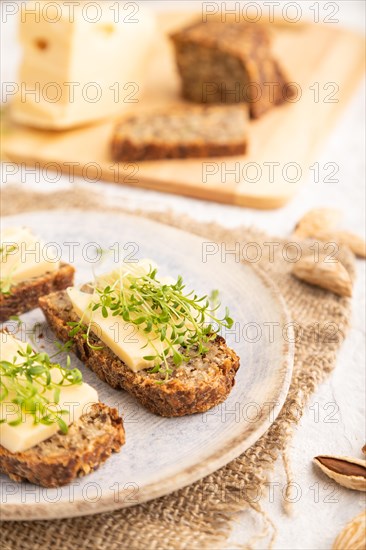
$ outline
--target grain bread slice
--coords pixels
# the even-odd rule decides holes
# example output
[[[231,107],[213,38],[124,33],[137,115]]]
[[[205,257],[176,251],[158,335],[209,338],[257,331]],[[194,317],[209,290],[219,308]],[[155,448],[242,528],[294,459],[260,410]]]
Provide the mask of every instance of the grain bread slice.
[[[279,105],[292,98],[293,91],[283,70],[272,54],[270,34],[263,25],[245,22],[224,22],[217,20],[211,20],[206,22],[198,21],[172,34],[171,38],[175,50],[177,67],[181,78],[182,94],[184,98],[197,103],[223,103],[227,104],[248,102],[251,118],[258,118],[275,105]]]
[[[99,402],[91,406],[90,410],[70,426],[67,434],[58,433],[26,451],[17,453],[12,453],[0,445],[0,471],[6,474],[14,481],[27,481],[45,487],[58,487],[68,484],[76,478],[87,474],[96,469],[114,452],[118,452],[125,441],[125,434],[122,420],[115,409]]]
[[[13,286],[10,289],[9,294],[0,294],[0,322],[4,322],[12,316],[16,316],[27,312],[38,307],[38,301],[41,296],[60,290],[65,289],[73,284],[74,274],[75,270],[71,265],[62,263],[57,271],[47,273],[41,276],[33,278]]]
[[[176,368],[170,359],[170,367],[173,371],[168,381],[162,383],[165,376],[161,373],[152,373],[147,370],[143,370],[136,373],[132,371],[106,346],[91,332],[91,341],[92,345],[103,349],[90,349],[80,332],[74,338],[74,351],[81,361],[104,381],[114,388],[123,389],[134,395],[141,404],[153,413],[167,417],[176,417],[199,412],[204,412],[221,403],[227,398],[235,382],[235,375],[239,367],[239,359],[235,352],[227,346],[225,340],[219,336],[209,344],[209,350],[205,356],[197,356],[193,351],[191,360]],[[69,340],[70,328],[67,323],[79,320],[73,310],[72,304],[66,292],[61,291],[41,298],[39,302],[48,322],[59,340],[64,342]]]
[[[150,113],[140,113],[130,116],[119,122],[115,130],[112,142],[112,156],[115,161],[136,161],[179,158],[225,156],[245,154],[247,147],[247,132],[248,114],[245,106],[192,106],[188,105],[183,108],[171,108]]]

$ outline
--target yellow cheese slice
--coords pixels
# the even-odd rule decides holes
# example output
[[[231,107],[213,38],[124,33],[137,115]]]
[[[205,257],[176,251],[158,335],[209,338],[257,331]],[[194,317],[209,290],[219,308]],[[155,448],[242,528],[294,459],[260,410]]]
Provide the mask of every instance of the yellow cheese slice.
[[[5,419],[6,423],[0,423],[0,445],[12,453],[23,452],[29,449],[54,435],[59,429],[57,422],[50,425],[34,424],[34,415],[23,413],[23,422],[15,426],[11,426],[7,423],[17,419],[19,415],[19,406],[11,402],[15,395],[10,392],[4,400],[0,402],[0,418]],[[53,413],[60,416],[67,426],[76,421],[89,410],[92,404],[98,402],[98,395],[95,389],[85,383],[78,385],[61,387],[59,403],[52,406]],[[0,361],[13,362],[16,356],[20,361],[18,351],[25,349],[26,345],[9,334],[1,333]],[[56,383],[60,378],[60,370],[51,368],[51,377]],[[53,398],[53,392],[46,392],[45,396],[52,402]],[[61,410],[67,411],[68,413],[60,415]]]
[[[53,272],[58,270],[61,262],[56,258],[52,258],[50,251],[39,238],[32,234],[29,229],[20,227],[11,227],[0,232],[0,280],[13,284],[17,284],[31,278],[41,276],[48,272]]]
[[[98,296],[85,293],[73,287],[67,290],[70,299],[74,310],[87,326],[91,322],[91,329],[131,370],[135,372],[155,366],[155,361],[143,359],[147,356],[156,356],[164,351],[164,347],[161,341],[153,332],[149,333],[149,337],[137,326],[125,321],[120,317],[109,316],[105,318],[101,315],[101,310],[91,311],[90,305],[98,300]],[[104,288],[108,285],[112,286],[118,281],[122,281],[130,275],[134,277],[144,276],[157,267],[156,263],[149,259],[142,259],[135,263],[121,263],[118,269],[106,274],[97,277],[97,288]],[[159,280],[165,284],[171,284],[175,282],[171,277],[164,277]]]
[[[125,322],[121,317],[114,317],[110,316],[104,318],[99,309],[93,313],[89,307],[95,297],[91,294],[84,293],[77,288],[71,287],[67,291],[75,312],[83,321],[87,325],[92,322],[91,329],[105,345],[109,348],[134,372],[153,367],[155,362],[144,359],[145,356],[155,356],[157,352],[147,338],[143,332],[129,322]],[[160,354],[163,350],[162,343],[155,337],[152,341]]]

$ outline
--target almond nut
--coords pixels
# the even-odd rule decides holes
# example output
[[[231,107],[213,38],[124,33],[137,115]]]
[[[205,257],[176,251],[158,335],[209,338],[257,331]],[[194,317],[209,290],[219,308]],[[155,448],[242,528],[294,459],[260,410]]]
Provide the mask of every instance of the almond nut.
[[[318,262],[311,256],[305,256],[295,263],[292,270],[293,275],[299,279],[308,283],[330,291],[340,296],[349,297],[352,295],[352,281],[348,272],[343,265],[343,264],[338,261],[332,262],[326,261],[325,257],[320,257]]]
[[[358,257],[362,258],[366,258],[366,243],[364,239],[359,236],[347,231],[326,231],[320,230],[315,233],[309,236],[320,240],[324,242],[335,242],[340,245],[348,246],[353,253]]]
[[[299,237],[306,238],[315,236],[318,231],[327,231],[337,227],[342,217],[341,211],[327,208],[317,208],[309,211],[301,218],[295,228],[293,235]]]
[[[365,460],[348,457],[322,455],[314,458],[314,461],[326,475],[344,487],[360,491],[366,491],[366,462]]]
[[[357,516],[351,520],[339,534],[333,544],[332,550],[365,550],[366,532],[366,511],[363,511]]]

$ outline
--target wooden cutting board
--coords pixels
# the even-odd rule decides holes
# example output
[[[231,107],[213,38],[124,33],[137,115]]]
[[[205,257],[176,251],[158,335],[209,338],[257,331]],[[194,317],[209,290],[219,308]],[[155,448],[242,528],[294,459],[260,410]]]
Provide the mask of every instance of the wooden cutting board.
[[[249,133],[249,150],[247,156],[212,159],[152,161],[136,164],[115,164],[110,160],[109,145],[115,121],[111,120],[74,130],[55,132],[41,131],[19,126],[12,129],[4,141],[4,156],[12,161],[32,167],[37,163],[51,171],[53,167],[67,174],[82,175],[86,181],[97,179],[231,204],[262,208],[278,208],[292,198],[302,181],[314,176],[315,166],[312,170],[320,145],[324,142],[337,118],[355,89],[364,71],[364,37],[348,30],[335,28],[331,25],[305,24],[292,27],[272,25],[275,53],[290,76],[301,87],[301,97],[296,103],[288,103],[271,111],[258,121],[251,122]],[[163,32],[156,45],[156,51],[147,76],[147,92],[131,109],[148,108],[179,102],[179,81],[175,68],[173,52]],[[186,22],[188,15],[166,14],[161,19],[161,29],[166,32]],[[332,165],[326,174],[331,177]]]

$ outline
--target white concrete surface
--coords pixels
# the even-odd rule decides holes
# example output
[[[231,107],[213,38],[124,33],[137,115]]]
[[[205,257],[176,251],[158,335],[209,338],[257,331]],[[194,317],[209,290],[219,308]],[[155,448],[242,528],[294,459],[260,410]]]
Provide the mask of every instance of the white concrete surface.
[[[293,505],[293,513],[290,517],[284,513],[281,493],[286,483],[282,464],[277,465],[272,481],[277,484],[264,497],[263,503],[278,531],[275,548],[310,550],[331,548],[332,542],[341,527],[365,506],[363,494],[329,484],[327,479],[312,467],[312,457],[321,453],[361,456],[360,450],[366,439],[365,426],[365,262],[357,261],[357,280],[353,302],[353,314],[352,327],[339,356],[335,372],[313,396],[298,427],[290,446],[291,463],[296,483],[297,501]],[[96,184],[89,187],[99,193],[102,187],[107,199],[114,203],[120,202],[123,206],[156,209],[170,208],[204,221],[213,220],[231,227],[241,224],[255,224],[274,235],[285,236],[301,215],[310,208],[322,205],[339,207],[345,212],[345,226],[362,235],[365,230],[365,134],[364,129],[365,107],[365,87],[361,86],[319,155],[319,163],[336,162],[339,166],[338,183],[309,182],[302,187],[298,195],[284,208],[274,211],[258,211],[166,195],[161,193],[111,185]],[[15,78],[19,52],[15,39],[15,25],[11,20],[2,30],[2,80],[11,80]],[[330,3],[339,6],[339,25],[348,25],[360,30],[364,29],[365,4],[361,1],[346,1]],[[238,543],[244,544],[250,535],[261,529],[261,519],[252,514],[243,514],[237,516],[230,548],[236,548]],[[70,185],[65,179],[54,185],[34,182],[34,177],[28,177],[25,186],[48,192],[57,188],[69,189]],[[148,2],[159,9],[172,8],[189,9],[198,2]],[[257,543],[256,548],[268,548],[268,538]],[[300,2],[306,11],[314,2]],[[84,181],[76,185],[86,186]]]

